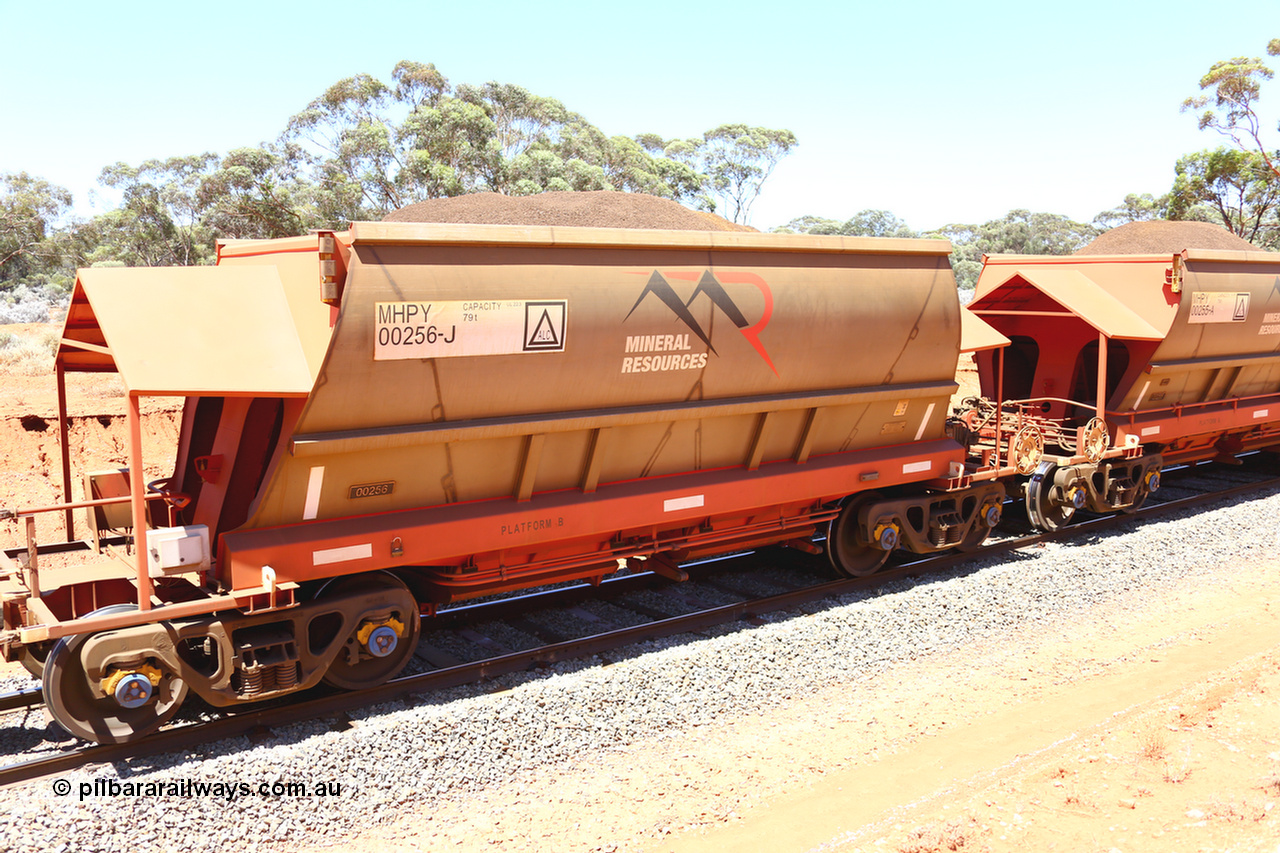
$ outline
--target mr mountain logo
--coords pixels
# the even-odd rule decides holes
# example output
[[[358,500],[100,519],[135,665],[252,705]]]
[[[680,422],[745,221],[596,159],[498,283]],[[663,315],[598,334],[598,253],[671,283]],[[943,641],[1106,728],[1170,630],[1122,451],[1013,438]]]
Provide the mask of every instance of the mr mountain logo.
[[[705,331],[690,308],[704,294],[711,304],[712,316],[717,309],[730,321],[776,375],[777,370],[759,337],[770,321],[773,310],[773,299],[771,291],[763,279],[754,274],[741,272],[721,272],[717,275],[708,270],[701,273],[680,271],[662,272],[655,270],[624,321],[630,318],[646,299],[653,295],[688,329],[688,334],[627,336],[625,353],[672,353],[661,355],[630,355],[623,358],[622,373],[660,372],[702,368],[707,364],[708,352],[692,353],[691,337],[701,341],[710,353],[719,355],[712,342],[710,328]],[[743,284],[755,286],[765,298],[759,322],[751,324],[725,288],[725,284]],[[687,301],[678,294],[672,284],[672,280],[698,282]]]

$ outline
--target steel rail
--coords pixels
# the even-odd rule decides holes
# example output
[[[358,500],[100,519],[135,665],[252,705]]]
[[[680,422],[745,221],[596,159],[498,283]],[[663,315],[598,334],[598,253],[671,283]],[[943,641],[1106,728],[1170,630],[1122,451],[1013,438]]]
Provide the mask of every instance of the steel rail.
[[[227,738],[247,736],[300,721],[334,717],[356,709],[509,674],[613,650],[647,640],[693,632],[882,585],[887,582],[950,568],[956,565],[1045,542],[1067,539],[1147,518],[1264,489],[1280,487],[1280,475],[1219,490],[1148,505],[1136,511],[1084,519],[1053,532],[1037,532],[989,544],[968,552],[943,552],[882,570],[866,577],[828,581],[790,591],[543,646],[399,678],[369,689],[328,694],[276,706],[222,712],[224,716],[202,723],[168,727],[136,743],[87,745],[52,756],[0,766],[0,788],[73,770],[87,764],[123,761],[199,746]],[[615,582],[653,579],[637,575],[620,577]],[[522,601],[527,606],[532,596],[521,596],[499,602]],[[582,594],[583,590],[573,587],[555,592]]]
[[[42,688],[35,687],[0,693],[0,713],[43,704]]]
[[[598,584],[575,582],[569,586],[526,592],[441,609],[431,619],[431,628],[446,630],[485,621],[495,621],[535,611],[569,606],[588,601],[608,600],[656,585],[667,587],[677,583],[653,572],[639,571],[630,574],[605,578]],[[31,706],[43,704],[42,686],[36,686],[0,694],[0,713]],[[695,561],[681,565],[693,581],[705,576],[714,567],[732,560],[750,556],[747,552]]]

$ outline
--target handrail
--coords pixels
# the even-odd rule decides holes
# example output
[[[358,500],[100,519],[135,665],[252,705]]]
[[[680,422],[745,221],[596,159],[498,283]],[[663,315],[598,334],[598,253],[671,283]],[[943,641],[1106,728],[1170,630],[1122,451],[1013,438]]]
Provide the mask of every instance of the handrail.
[[[1122,420],[1133,422],[1139,417],[1145,417],[1167,413],[1174,413],[1180,416],[1184,410],[1228,405],[1235,410],[1242,406],[1261,405],[1280,401],[1280,394],[1270,393],[1256,395],[1231,397],[1212,400],[1206,400],[1182,403],[1160,408],[1122,411],[1107,411],[1108,423],[1114,417],[1117,421]]]
[[[0,508],[0,520],[24,518],[48,512],[53,512],[123,503],[130,502],[130,496],[122,496],[64,503],[38,507],[12,509]]]

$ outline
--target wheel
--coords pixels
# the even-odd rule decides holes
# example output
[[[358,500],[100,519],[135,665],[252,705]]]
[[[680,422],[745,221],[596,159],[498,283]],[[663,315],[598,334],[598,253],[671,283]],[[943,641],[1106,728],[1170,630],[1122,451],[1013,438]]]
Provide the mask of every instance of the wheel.
[[[80,656],[81,649],[90,635],[85,634],[62,638],[56,643],[46,659],[43,675],[43,692],[46,706],[55,722],[73,736],[103,743],[124,743],[139,740],[176,715],[189,688],[183,680],[169,673],[162,673],[158,686],[145,688],[150,693],[137,707],[128,707],[113,696],[98,698],[90,689]],[[135,604],[117,604],[91,612],[89,617],[137,610]],[[128,696],[122,689],[116,695]]]
[[[858,515],[861,508],[875,501],[880,496],[875,493],[867,493],[848,500],[838,516],[830,522],[827,543],[827,553],[832,566],[838,574],[848,577],[863,577],[874,573],[883,566],[892,551],[864,541],[859,535]]]
[[[1145,489],[1139,489],[1136,494],[1132,503],[1119,509],[1119,512],[1126,515],[1133,514],[1142,507],[1150,492]]]
[[[1057,466],[1050,462],[1041,462],[1029,481],[1025,484],[1027,515],[1033,526],[1049,532],[1055,531],[1067,525],[1075,513],[1076,507],[1070,504],[1061,504],[1053,501],[1051,497]]]
[[[958,552],[963,553],[968,553],[973,552],[979,549],[989,536],[991,532],[991,528],[979,522],[975,522],[968,533],[954,549]]]
[[[1132,503],[1121,509],[1121,513],[1130,514],[1135,512],[1143,505],[1150,494],[1160,488],[1161,472],[1156,465],[1143,472],[1140,485]]]
[[[324,683],[346,690],[358,690],[378,685],[394,677],[407,663],[416,649],[420,626],[420,620],[416,600],[404,583],[392,575],[381,572],[335,579],[325,584],[316,594],[316,599],[353,593],[365,593],[384,589],[392,618],[401,625],[401,633],[386,625],[373,625],[364,620],[353,628],[340,651],[323,676]]]
[[[20,661],[26,670],[38,679],[42,678],[46,660],[54,645],[53,641],[24,646],[20,656]]]

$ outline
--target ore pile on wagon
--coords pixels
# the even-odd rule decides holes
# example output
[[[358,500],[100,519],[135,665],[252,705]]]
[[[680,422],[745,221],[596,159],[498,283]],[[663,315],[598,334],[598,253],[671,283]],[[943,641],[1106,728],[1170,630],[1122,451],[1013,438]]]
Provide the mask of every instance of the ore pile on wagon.
[[[87,510],[90,534],[132,527],[138,544],[132,566],[42,567],[32,524],[21,560],[4,559],[2,650],[42,676],[47,704],[58,724],[86,740],[127,741],[144,736],[173,716],[189,691],[220,708],[285,695],[321,683],[354,690],[393,678],[413,652],[421,627],[442,605],[480,595],[573,579],[597,581],[628,560],[677,580],[691,558],[775,544],[821,553],[844,575],[871,574],[898,548],[920,553],[978,546],[1000,520],[1007,492],[1025,493],[1033,521],[1061,526],[1077,508],[1127,509],[1157,486],[1164,461],[1218,457],[1278,442],[1280,303],[1269,311],[1280,255],[1196,251],[1131,258],[989,258],[970,311],[960,308],[945,241],[789,236],[718,230],[652,230],[411,222],[355,223],[348,231],[222,245],[215,268],[81,270],[56,359],[59,384],[66,371],[117,372],[129,392],[130,467],[82,474],[85,500],[71,501],[71,472],[64,467],[65,505],[9,511],[19,517],[60,511]],[[144,484],[138,400],[151,394],[186,398],[173,475]],[[948,413],[961,348],[977,353],[984,395]]]

